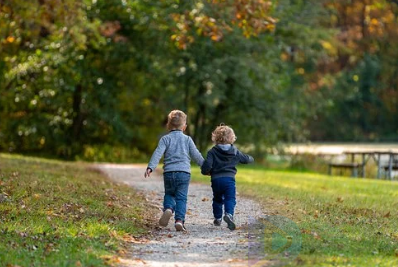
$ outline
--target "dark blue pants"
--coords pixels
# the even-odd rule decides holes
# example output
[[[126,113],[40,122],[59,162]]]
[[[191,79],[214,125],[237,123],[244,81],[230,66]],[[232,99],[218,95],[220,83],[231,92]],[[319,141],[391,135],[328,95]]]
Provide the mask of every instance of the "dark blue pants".
[[[190,174],[185,172],[165,172],[164,175],[164,184],[165,192],[163,206],[164,206],[164,210],[168,209],[172,209],[175,213],[175,220],[180,220],[184,222],[185,220],[187,200],[188,190],[189,185],[190,181]]]
[[[211,180],[211,184],[213,192],[213,201],[212,205],[214,218],[218,219],[222,218],[223,212],[223,206],[224,204],[225,213],[230,213],[228,214],[234,215],[234,211],[236,204],[236,190],[235,179],[232,177],[220,177]]]

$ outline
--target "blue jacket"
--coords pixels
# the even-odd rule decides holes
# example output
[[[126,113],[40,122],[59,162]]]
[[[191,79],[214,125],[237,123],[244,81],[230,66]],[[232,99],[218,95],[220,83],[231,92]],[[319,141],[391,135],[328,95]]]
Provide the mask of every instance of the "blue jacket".
[[[242,153],[234,146],[232,144],[228,150],[223,150],[220,146],[216,145],[209,150],[206,159],[203,163],[201,169],[201,173],[205,175],[211,174],[211,179],[222,177],[230,177],[234,178],[237,172],[236,165],[240,163],[245,164],[255,162],[252,156]]]

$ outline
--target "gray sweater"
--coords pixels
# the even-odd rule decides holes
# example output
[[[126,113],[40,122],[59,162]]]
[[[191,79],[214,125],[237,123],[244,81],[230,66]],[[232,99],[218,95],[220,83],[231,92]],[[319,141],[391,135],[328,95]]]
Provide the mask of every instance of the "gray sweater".
[[[180,171],[190,173],[191,171],[191,157],[200,167],[203,163],[204,159],[203,157],[196,147],[192,139],[179,130],[175,130],[170,132],[166,135],[161,138],[156,149],[153,154],[147,167],[154,171],[163,155],[164,155],[164,167],[163,165],[164,172]]]

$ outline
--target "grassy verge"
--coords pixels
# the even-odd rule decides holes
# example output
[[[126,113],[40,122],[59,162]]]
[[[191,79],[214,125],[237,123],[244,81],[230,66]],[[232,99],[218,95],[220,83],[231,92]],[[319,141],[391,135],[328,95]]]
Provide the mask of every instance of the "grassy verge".
[[[118,256],[123,255],[125,245],[136,235],[144,231],[142,215],[144,211],[140,197],[133,192],[131,188],[113,183],[97,172],[89,169],[87,165],[0,154],[0,266],[108,266],[118,262]]]
[[[256,198],[262,203],[267,214],[277,214],[288,218],[297,224],[301,231],[302,241],[301,251],[299,255],[289,266],[398,266],[398,182],[330,176],[308,173],[298,173],[278,171],[270,171],[260,167],[241,167],[238,172],[237,179],[237,187],[239,192]],[[201,176],[196,167],[193,172],[193,181],[209,182],[209,177]]]

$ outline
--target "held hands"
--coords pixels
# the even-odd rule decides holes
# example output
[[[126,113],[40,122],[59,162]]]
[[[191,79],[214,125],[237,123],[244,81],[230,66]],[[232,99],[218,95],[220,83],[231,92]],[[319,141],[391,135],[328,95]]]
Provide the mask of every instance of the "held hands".
[[[152,170],[149,168],[147,168],[145,172],[144,177],[147,178],[148,177],[149,179],[151,172],[152,174]]]

